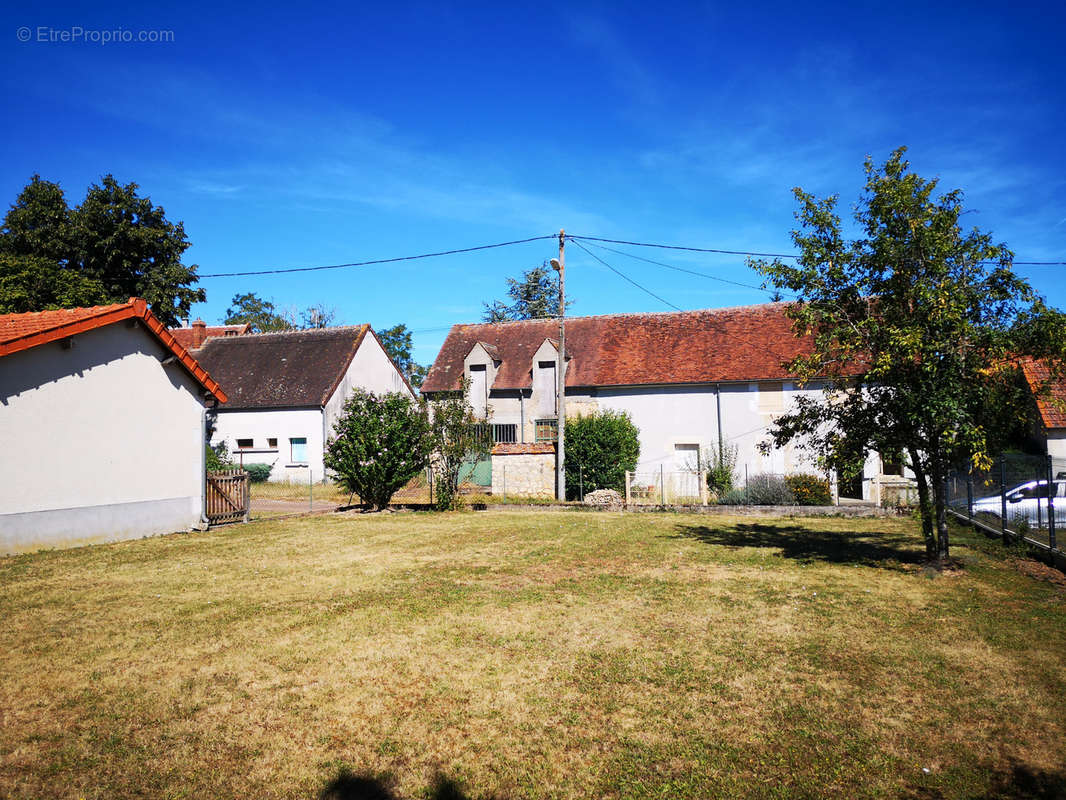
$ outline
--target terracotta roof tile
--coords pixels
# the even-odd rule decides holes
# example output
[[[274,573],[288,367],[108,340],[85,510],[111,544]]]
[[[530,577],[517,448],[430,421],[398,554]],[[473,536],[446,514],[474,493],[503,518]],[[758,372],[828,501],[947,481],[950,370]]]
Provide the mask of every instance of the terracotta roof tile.
[[[499,443],[493,446],[491,453],[493,455],[512,455],[535,454],[555,454],[555,443]]]
[[[667,313],[624,314],[566,319],[566,345],[568,360],[567,387],[673,384],[786,379],[792,377],[783,365],[797,356],[811,352],[811,339],[795,337],[792,322],[785,314],[785,302],[742,307]],[[421,390],[425,393],[459,389],[465,356],[478,341],[496,347],[501,361],[492,389],[530,388],[533,355],[546,339],[557,340],[559,328],[557,318],[506,323],[453,326]]]
[[[208,326],[204,327],[204,340],[221,336],[250,334],[251,325],[247,323],[238,325],[230,325]],[[180,344],[187,349],[193,349],[195,330],[191,327],[170,328],[171,333]]]
[[[227,409],[258,408],[323,407],[339,384],[370,327],[362,325],[308,330],[211,338],[197,351],[198,357],[227,389],[230,395]]]
[[[1066,428],[1066,382],[1052,379],[1051,373],[1046,363],[1028,358],[1020,362],[1027,381],[1034,396],[1045,429],[1059,429]]]
[[[227,394],[208,372],[152,313],[143,299],[132,298],[126,303],[101,306],[0,315],[0,357],[25,350],[129,319],[140,319],[148,330],[170,351],[190,374],[207,390],[223,403],[227,400]]]

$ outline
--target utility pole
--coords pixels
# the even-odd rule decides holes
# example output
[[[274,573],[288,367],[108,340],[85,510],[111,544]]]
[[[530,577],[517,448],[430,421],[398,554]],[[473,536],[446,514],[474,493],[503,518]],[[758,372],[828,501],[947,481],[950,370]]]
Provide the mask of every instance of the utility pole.
[[[557,363],[557,463],[556,467],[557,491],[557,499],[564,503],[566,499],[566,493],[564,463],[565,451],[564,439],[565,431],[565,323],[565,262],[564,258],[565,232],[562,228],[559,234],[559,259],[551,259],[551,265],[559,274],[559,343]]]

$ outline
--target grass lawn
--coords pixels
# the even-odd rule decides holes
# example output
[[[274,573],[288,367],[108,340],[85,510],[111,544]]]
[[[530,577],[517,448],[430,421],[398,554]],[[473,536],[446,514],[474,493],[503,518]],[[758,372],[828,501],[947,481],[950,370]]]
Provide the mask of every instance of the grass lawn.
[[[681,515],[501,512],[327,516],[261,522],[214,531],[0,559],[0,798],[314,798],[346,771],[384,778],[400,797],[430,797],[435,774],[448,777],[470,798],[1059,797],[1066,783],[1066,590],[1024,574],[998,545],[960,532],[955,539],[963,570],[940,576],[922,569],[914,523],[908,519],[769,520]],[[332,797],[363,797],[356,781],[341,779]]]

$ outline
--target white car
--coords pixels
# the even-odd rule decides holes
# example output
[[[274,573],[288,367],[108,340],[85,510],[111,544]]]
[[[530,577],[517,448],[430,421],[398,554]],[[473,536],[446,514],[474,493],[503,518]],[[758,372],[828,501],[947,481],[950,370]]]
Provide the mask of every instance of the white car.
[[[1048,482],[1044,480],[1033,480],[1012,488],[1006,492],[1007,520],[1012,521],[1024,519],[1034,526],[1047,526],[1048,516]],[[1003,504],[1000,494],[976,499],[973,503],[973,515],[986,514],[1001,517]],[[1066,521],[1066,481],[1058,480],[1052,482],[1056,524]]]

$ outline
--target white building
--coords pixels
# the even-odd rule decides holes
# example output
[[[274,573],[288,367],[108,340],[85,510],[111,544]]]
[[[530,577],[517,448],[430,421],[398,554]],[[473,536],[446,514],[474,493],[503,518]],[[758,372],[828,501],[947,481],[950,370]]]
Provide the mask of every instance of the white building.
[[[213,420],[211,444],[225,443],[236,462],[270,464],[272,481],[321,481],[324,472],[323,457],[325,444],[346,400],[357,387],[377,394],[400,392],[414,398],[414,393],[385,351],[373,330],[368,325],[208,338],[195,353],[197,358],[226,389],[230,399]]]
[[[205,408],[227,398],[222,389],[151,313],[142,299],[132,299],[126,304],[0,316],[0,438],[6,451],[0,463],[0,552],[8,553],[48,547],[117,540],[189,529],[202,523],[204,506]]]
[[[781,303],[745,307],[670,313],[627,314],[566,318],[566,409],[568,418],[593,409],[627,411],[640,431],[639,473],[684,472],[697,465],[697,454],[721,442],[737,449],[737,482],[747,474],[817,472],[814,466],[792,446],[763,453],[759,447],[774,419],[804,393],[821,393],[818,385],[799,386],[783,365],[809,349],[809,340],[796,337]],[[477,412],[489,414],[497,442],[522,444],[554,440],[557,415],[556,363],[559,326],[557,318],[503,323],[453,326],[423,386],[421,391],[430,397],[458,389],[463,378],[470,380],[470,401]],[[862,478],[840,487],[841,496],[879,501],[880,457],[870,453]]]

